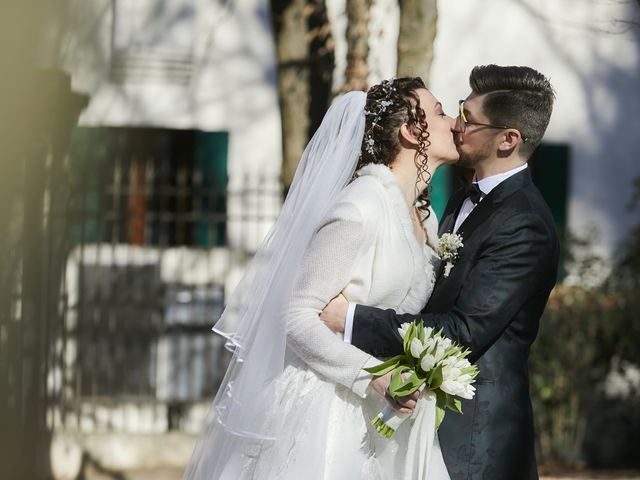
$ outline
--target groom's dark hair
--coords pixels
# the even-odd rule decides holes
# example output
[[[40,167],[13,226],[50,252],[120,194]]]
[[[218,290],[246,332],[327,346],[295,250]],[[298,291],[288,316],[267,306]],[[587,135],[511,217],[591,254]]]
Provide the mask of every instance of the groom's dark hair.
[[[526,141],[521,144],[521,151],[525,156],[529,157],[540,143],[548,125],[552,111],[555,93],[548,79],[539,72],[529,67],[515,66],[484,65],[473,67],[469,80],[472,91],[479,95],[486,94],[483,105],[483,110],[492,124],[501,125],[507,125],[518,130]]]

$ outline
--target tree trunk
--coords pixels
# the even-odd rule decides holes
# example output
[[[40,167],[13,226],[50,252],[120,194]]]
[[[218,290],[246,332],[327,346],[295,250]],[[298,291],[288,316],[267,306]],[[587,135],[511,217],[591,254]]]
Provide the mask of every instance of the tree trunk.
[[[368,86],[367,78],[369,73],[368,63],[367,63],[369,51],[369,29],[370,11],[373,0],[347,0],[347,14],[348,22],[346,34],[347,44],[347,63],[345,75],[344,91],[357,90],[366,90]]]
[[[400,26],[397,51],[398,55],[397,76],[420,76],[428,86],[430,70],[433,58],[435,37],[437,28],[437,0],[399,0],[400,8]]]
[[[279,78],[279,90],[283,138],[283,160],[282,179],[286,191],[291,183],[300,157],[309,138],[328,107],[333,66],[333,47],[324,0],[272,0],[271,5],[275,31]]]
[[[308,0],[309,19],[308,23],[309,27],[310,71],[310,105],[309,112],[310,124],[309,139],[320,124],[329,106],[332,95],[332,87],[333,73],[335,66],[334,43],[325,0]]]
[[[272,0],[273,17],[275,28],[279,78],[279,92],[283,139],[283,167],[282,171],[283,181],[286,187],[290,185],[300,155],[305,145],[309,123],[307,114],[309,106],[309,90],[308,85],[309,75],[307,59],[307,48],[305,38],[306,31],[305,0]]]

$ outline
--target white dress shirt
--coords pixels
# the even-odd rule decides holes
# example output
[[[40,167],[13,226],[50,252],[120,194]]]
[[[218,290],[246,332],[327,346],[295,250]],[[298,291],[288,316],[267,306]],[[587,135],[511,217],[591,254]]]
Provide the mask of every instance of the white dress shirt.
[[[525,164],[505,172],[478,180],[474,177],[473,182],[477,183],[484,196],[480,200],[480,201],[501,183],[510,177],[524,170],[528,167],[526,163]],[[343,338],[345,342],[351,343],[353,332],[353,325],[356,303],[350,303],[348,307],[345,323],[345,329]],[[453,231],[455,233],[466,219],[469,215],[476,205],[467,197],[463,203],[455,223]]]

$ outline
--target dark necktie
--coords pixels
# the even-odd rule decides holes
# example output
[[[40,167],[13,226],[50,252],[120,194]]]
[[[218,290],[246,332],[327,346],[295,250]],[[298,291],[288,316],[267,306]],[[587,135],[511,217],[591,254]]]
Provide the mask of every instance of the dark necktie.
[[[475,182],[468,185],[466,189],[466,193],[468,197],[473,203],[476,206],[479,202],[485,195],[480,189],[478,183]]]

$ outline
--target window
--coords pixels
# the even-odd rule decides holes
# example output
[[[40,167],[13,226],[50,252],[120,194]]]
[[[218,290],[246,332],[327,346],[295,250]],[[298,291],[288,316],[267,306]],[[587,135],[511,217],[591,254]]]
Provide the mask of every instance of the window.
[[[72,240],[76,243],[102,242],[160,246],[192,246],[207,247],[225,245],[226,224],[227,146],[228,136],[226,132],[215,133],[190,130],[175,130],[144,128],[77,128],[73,133],[71,150],[73,185],[71,196],[73,221],[71,227]]]

